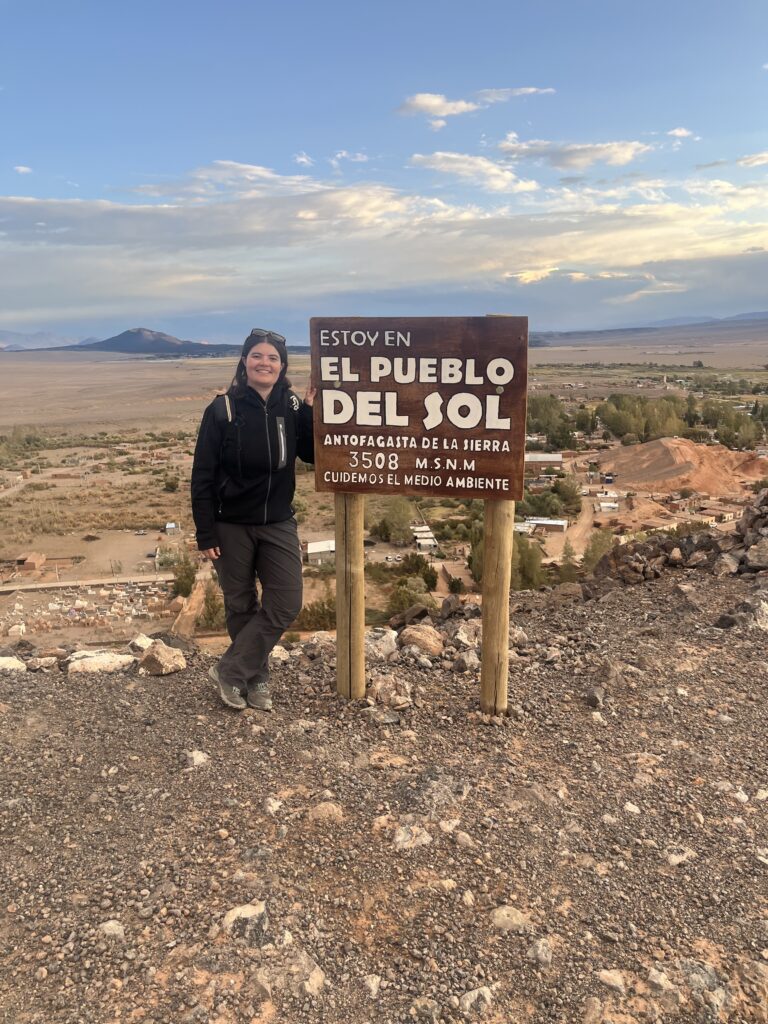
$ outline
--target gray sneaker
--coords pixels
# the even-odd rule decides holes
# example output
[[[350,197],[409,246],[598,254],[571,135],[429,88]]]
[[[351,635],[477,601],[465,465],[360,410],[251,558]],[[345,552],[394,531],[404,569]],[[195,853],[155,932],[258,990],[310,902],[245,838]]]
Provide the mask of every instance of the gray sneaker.
[[[219,675],[218,666],[214,664],[209,670],[209,676],[217,686],[221,700],[226,705],[237,710],[244,710],[247,706],[246,701],[239,689],[224,682]]]
[[[269,692],[268,682],[264,680],[249,683],[247,693],[247,703],[249,707],[263,711],[272,711],[272,701]]]

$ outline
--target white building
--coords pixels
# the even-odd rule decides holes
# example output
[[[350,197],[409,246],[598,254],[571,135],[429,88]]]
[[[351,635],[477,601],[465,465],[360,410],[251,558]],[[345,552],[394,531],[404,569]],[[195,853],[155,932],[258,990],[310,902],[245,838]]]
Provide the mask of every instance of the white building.
[[[526,517],[525,522],[534,528],[539,528],[547,532],[566,532],[568,527],[568,519],[557,519],[534,517]]]
[[[325,540],[327,541],[307,542],[302,543],[302,547],[306,562],[311,565],[317,565],[335,562],[335,540]]]

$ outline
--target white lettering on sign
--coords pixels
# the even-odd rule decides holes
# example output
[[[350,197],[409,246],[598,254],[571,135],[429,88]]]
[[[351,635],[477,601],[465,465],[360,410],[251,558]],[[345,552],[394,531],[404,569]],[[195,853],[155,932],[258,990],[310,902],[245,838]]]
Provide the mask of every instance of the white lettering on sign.
[[[357,347],[374,347],[381,336],[380,331],[357,330],[342,330],[320,329],[320,346],[325,347],[353,346]],[[382,341],[386,347],[410,347],[411,343],[410,331],[403,332],[392,330],[385,330]]]
[[[353,396],[340,391],[325,390],[322,394],[323,421],[327,424],[345,424],[351,421],[360,426],[408,426],[410,421],[408,416],[398,413],[398,396],[396,392],[360,391]],[[384,408],[382,413],[382,399]]]
[[[448,401],[444,416],[443,411],[443,397],[434,391],[423,400],[427,413],[423,420],[423,424],[426,429],[431,430],[443,423],[445,418],[452,425],[461,429],[473,429],[483,422],[486,429],[510,429],[512,419],[500,416],[500,395],[488,395],[482,398],[466,392],[453,395]]]

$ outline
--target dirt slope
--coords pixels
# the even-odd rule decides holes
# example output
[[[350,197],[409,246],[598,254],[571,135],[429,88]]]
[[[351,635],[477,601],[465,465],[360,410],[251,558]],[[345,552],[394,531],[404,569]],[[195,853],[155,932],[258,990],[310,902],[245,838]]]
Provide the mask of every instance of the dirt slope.
[[[383,669],[413,686],[414,705],[400,711],[343,702],[334,693],[334,657],[304,647],[274,674],[274,714],[234,713],[221,706],[207,676],[210,658],[192,655],[187,671],[162,679],[138,676],[0,675],[0,830],[4,869],[0,874],[0,1020],[15,1024],[400,1024],[414,1021],[549,1024],[768,1021],[768,804],[766,632],[753,624],[715,630],[713,621],[756,589],[755,577],[719,580],[694,570],[681,570],[586,603],[543,594],[514,595],[510,719],[486,724],[478,714],[477,674],[456,672],[450,656],[434,657],[428,669],[405,653]],[[187,769],[185,750],[208,754],[209,762]],[[252,903],[234,922],[229,912]]]
[[[617,485],[623,488],[634,487],[648,491],[672,492],[683,487],[689,487],[701,493],[716,495],[741,495],[747,491],[750,482],[768,476],[768,459],[757,457],[750,453],[732,451],[720,445],[702,445],[683,438],[663,438],[657,440],[604,453],[599,460],[602,470],[617,473]]]

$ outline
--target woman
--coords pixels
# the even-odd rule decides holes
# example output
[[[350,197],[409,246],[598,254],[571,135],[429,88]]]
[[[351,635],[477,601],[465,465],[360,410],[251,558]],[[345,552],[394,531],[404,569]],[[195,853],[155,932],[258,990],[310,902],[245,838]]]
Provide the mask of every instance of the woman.
[[[300,611],[302,599],[302,562],[296,522],[291,504],[295,488],[295,458],[313,462],[312,390],[308,389],[303,403],[293,394],[286,378],[288,359],[284,336],[255,328],[244,342],[234,379],[226,394],[215,399],[204,412],[196,446],[191,479],[192,509],[199,549],[213,562],[223,591],[227,628],[232,644],[210,672],[225,705],[240,710],[249,706],[266,712],[272,708],[268,685],[268,659],[273,647]],[[260,601],[256,591],[257,579],[261,587]]]

